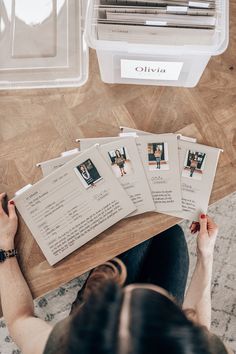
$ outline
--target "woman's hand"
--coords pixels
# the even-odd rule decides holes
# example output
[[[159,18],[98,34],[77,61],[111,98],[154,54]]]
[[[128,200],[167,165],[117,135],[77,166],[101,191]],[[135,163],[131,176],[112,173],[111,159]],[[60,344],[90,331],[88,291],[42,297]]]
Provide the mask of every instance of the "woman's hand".
[[[0,193],[0,249],[8,250],[14,248],[14,239],[17,229],[18,223],[18,219],[16,214],[14,202],[13,201],[9,201],[7,206],[8,208],[9,217],[4,211],[2,206],[3,200],[6,194],[4,193]]]
[[[209,258],[213,256],[215,243],[218,232],[218,227],[214,222],[208,215],[202,214],[199,217],[199,222],[192,223],[191,228],[190,226],[191,232],[192,233],[196,233],[198,230],[197,245],[197,251],[198,257],[203,258],[204,260]]]

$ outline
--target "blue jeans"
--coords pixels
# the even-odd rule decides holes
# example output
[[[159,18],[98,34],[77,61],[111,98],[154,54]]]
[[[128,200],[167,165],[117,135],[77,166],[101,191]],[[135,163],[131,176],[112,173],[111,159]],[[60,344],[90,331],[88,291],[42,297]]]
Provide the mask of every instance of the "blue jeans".
[[[134,283],[149,283],[157,285],[163,288],[173,295],[179,304],[182,305],[184,297],[189,267],[189,256],[185,236],[182,229],[179,225],[176,225],[154,237],[142,243],[119,256],[125,264],[127,268],[127,276],[126,285]]]
[[[189,267],[189,257],[188,250],[184,234],[182,228],[178,225],[176,225],[171,228],[163,232],[125,252],[118,256],[124,263],[127,269],[127,277],[125,285],[128,285],[134,283],[148,283],[160,286],[165,289],[174,296],[179,305],[183,303]],[[73,304],[72,303],[71,314],[83,301],[83,288],[78,293],[77,297]]]

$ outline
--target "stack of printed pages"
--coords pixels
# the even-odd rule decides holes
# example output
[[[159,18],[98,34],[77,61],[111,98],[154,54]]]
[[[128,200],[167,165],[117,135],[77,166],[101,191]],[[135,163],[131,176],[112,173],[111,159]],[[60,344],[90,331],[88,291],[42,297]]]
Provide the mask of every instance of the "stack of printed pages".
[[[184,137],[179,134],[154,134],[123,127],[119,137],[90,138],[78,139],[81,148],[72,151],[63,153],[60,157],[39,163],[43,174],[43,179],[33,185],[29,185],[16,192],[14,200],[19,211],[43,252],[50,265],[53,265],[122,219],[149,212],[158,212],[190,220],[197,220],[199,213],[206,213],[221,149],[198,144],[195,139]]]
[[[96,3],[94,10],[93,25],[97,27],[98,38],[101,40],[130,40],[134,34],[139,38],[144,35],[157,34],[163,34],[166,29],[169,34],[169,29],[182,29],[181,36],[187,31],[191,37],[191,29],[198,30],[198,35],[201,36],[202,31],[211,31],[215,29],[217,20],[216,0],[193,0],[191,1],[185,0],[101,0]]]

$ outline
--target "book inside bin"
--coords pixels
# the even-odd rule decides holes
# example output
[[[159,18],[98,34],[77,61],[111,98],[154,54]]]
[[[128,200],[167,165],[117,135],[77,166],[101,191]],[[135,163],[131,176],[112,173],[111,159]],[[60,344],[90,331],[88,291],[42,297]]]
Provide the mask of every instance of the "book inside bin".
[[[228,46],[228,0],[202,0],[198,1],[176,0],[148,0],[144,1],[122,0],[89,0],[86,22],[86,39],[90,46],[96,49],[100,67],[101,77],[104,82],[111,83],[122,83],[193,87],[197,84],[211,56],[221,54]]]
[[[100,67],[101,79],[108,83],[126,83],[192,87],[197,84],[211,56],[220,54],[226,49],[228,42],[228,0],[75,0],[0,0],[0,89],[6,89],[52,87],[77,87],[82,85],[86,82],[89,73],[88,46],[96,49]]]

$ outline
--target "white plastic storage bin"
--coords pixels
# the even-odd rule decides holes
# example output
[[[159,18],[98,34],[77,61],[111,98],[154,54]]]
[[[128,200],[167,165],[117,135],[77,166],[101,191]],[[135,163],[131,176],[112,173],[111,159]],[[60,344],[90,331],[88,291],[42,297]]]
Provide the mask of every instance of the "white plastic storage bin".
[[[228,42],[228,0],[217,0],[217,25],[215,31],[174,29],[170,28],[163,29],[159,28],[149,36],[145,35],[138,39],[131,33],[127,34],[120,32],[118,41],[113,39],[109,32],[106,40],[98,40],[97,24],[94,23],[95,7],[100,0],[0,0],[0,89],[64,87],[77,87],[82,85],[87,81],[89,71],[88,44],[97,51],[102,80],[108,83],[124,83],[181,86],[189,87],[196,85],[210,57],[221,53],[226,49]]]
[[[124,30],[124,26],[117,26],[116,32],[107,30],[105,37],[103,32],[103,40],[99,39],[98,30],[96,9],[100,0],[90,0],[88,6],[85,34],[87,41],[92,48],[96,49],[99,62],[101,77],[104,82],[109,83],[135,84],[169,86],[177,86],[192,87],[196,86],[211,56],[221,54],[227,48],[228,42],[228,29],[229,25],[228,10],[228,0],[216,0],[216,25],[214,30],[198,29],[167,28],[158,27],[150,30],[137,38],[133,30]]]
[[[88,75],[88,47],[84,40],[84,20],[87,1],[83,0],[0,0],[0,89],[19,88],[50,87],[62,87],[81,86],[86,82]]]

